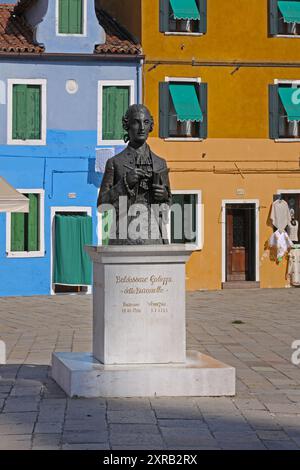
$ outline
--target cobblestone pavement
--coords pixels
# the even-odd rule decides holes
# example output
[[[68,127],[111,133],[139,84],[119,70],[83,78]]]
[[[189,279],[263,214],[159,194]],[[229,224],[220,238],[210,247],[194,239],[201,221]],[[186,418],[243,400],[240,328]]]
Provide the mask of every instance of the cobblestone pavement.
[[[188,347],[208,354],[237,368],[237,395],[232,398],[78,399],[68,399],[60,388],[48,377],[52,351],[91,351],[91,296],[67,296],[0,299],[0,337],[7,345],[7,365],[0,368],[0,449],[198,449],[300,449],[300,366],[291,364],[291,343],[300,338],[300,289],[276,290],[248,290],[188,293],[187,298],[187,329]]]

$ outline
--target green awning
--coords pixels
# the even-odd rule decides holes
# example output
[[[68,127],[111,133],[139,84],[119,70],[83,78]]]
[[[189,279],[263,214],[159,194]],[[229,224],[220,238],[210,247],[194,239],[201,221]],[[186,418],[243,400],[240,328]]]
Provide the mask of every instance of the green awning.
[[[279,1],[278,3],[278,7],[283,16],[284,21],[288,23],[300,23],[300,1]]]
[[[300,88],[283,87],[279,87],[279,95],[287,114],[288,121],[300,121]]]
[[[197,94],[194,85],[190,83],[185,84],[171,83],[170,86],[170,91],[176,112],[177,116],[177,120],[182,121],[203,121],[203,115],[200,106]]]
[[[196,3],[196,0],[170,0],[171,6],[173,11],[173,15],[175,19],[194,20],[200,20],[200,13]]]

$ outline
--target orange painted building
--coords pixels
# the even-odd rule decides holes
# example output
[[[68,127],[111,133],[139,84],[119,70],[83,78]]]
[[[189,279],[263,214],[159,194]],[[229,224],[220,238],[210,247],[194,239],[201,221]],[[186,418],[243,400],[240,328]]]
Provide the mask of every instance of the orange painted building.
[[[144,55],[144,102],[152,112],[156,125],[149,142],[155,152],[168,160],[172,190],[180,200],[193,201],[196,205],[194,216],[198,235],[193,242],[195,250],[187,266],[187,288],[191,290],[241,286],[285,287],[290,285],[287,275],[287,257],[278,263],[267,243],[274,230],[269,216],[273,201],[280,194],[294,212],[300,226],[300,116],[298,92],[300,85],[300,0],[232,0],[228,2],[219,0],[100,0],[99,4],[116,17],[141,42]],[[289,101],[294,92],[295,101]]]

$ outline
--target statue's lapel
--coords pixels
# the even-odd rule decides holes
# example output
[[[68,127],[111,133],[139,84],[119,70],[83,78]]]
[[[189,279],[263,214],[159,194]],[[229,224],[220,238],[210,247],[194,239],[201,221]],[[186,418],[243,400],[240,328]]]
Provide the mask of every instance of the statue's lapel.
[[[134,150],[130,147],[128,146],[126,150],[125,149],[126,155],[126,162],[127,162],[129,166],[135,167],[135,159]]]
[[[163,169],[163,165],[161,159],[160,159],[153,153],[151,149],[150,150],[151,156],[153,164],[153,171],[158,172]]]

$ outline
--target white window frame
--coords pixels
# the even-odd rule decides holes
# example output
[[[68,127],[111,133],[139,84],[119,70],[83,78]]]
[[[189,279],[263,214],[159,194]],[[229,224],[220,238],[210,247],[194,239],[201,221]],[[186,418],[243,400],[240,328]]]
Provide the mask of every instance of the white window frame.
[[[221,261],[222,265],[221,267],[222,271],[222,283],[226,283],[226,248],[226,205],[235,204],[255,204],[255,219],[256,229],[255,233],[256,241],[255,240],[256,246],[255,260],[256,264],[255,282],[260,282],[260,260],[259,256],[260,244],[260,229],[259,222],[260,224],[259,216],[260,204],[258,199],[224,199],[221,206],[222,220],[221,224],[222,236],[222,257]]]
[[[86,37],[87,35],[87,0],[83,0],[83,33],[75,33],[77,34],[71,33],[59,33],[59,0],[56,0],[56,11],[55,15],[56,21],[55,19],[56,27],[56,36],[65,37]]]
[[[45,228],[45,223],[44,225],[45,217],[45,191],[42,189],[18,189],[19,192],[23,194],[39,194],[39,231],[40,249],[39,251],[19,252],[15,252],[11,251],[11,213],[6,213],[6,252],[7,258],[36,258],[45,257],[45,234],[44,236]]]
[[[188,195],[192,194],[197,195],[198,201],[197,200],[196,217],[196,243],[191,243],[193,242],[182,244],[182,245],[186,250],[199,251],[203,249],[204,243],[204,207],[202,203],[202,190],[172,190],[172,194],[188,194]],[[169,243],[171,243],[171,214],[170,212],[168,223],[166,226]]]
[[[123,140],[102,140],[103,124],[103,88],[106,86],[126,86],[130,88],[130,105],[133,105],[135,101],[135,84],[134,80],[102,80],[98,82],[98,116],[97,145],[125,145]]]
[[[46,145],[47,114],[47,79],[8,79],[8,95],[7,118],[7,145],[28,145],[35,146]],[[41,139],[26,139],[28,140],[14,139],[12,138],[13,124],[13,85],[41,85]]]
[[[92,216],[92,206],[51,206],[50,223],[50,291],[51,295],[58,295],[54,289],[54,285],[52,281],[53,277],[54,262],[55,230],[55,216],[57,212],[66,212],[70,213],[75,212],[84,213],[88,215],[88,216]],[[83,294],[87,295],[92,293],[92,286],[88,286],[87,291]]]
[[[166,76],[165,78],[165,82],[175,82],[192,83],[196,83],[200,85],[202,81],[200,77],[192,77],[188,78],[186,77],[170,77]],[[190,137],[185,137],[187,138],[181,137],[167,137],[163,140],[165,141],[174,142],[199,142],[203,141],[203,139],[199,137],[194,137],[196,138]]]
[[[274,79],[274,85],[287,84],[300,86],[300,80],[286,79]],[[300,142],[300,137],[298,138],[288,138],[282,137],[284,138],[278,138],[273,141],[281,143],[287,142],[286,143],[296,142]]]

